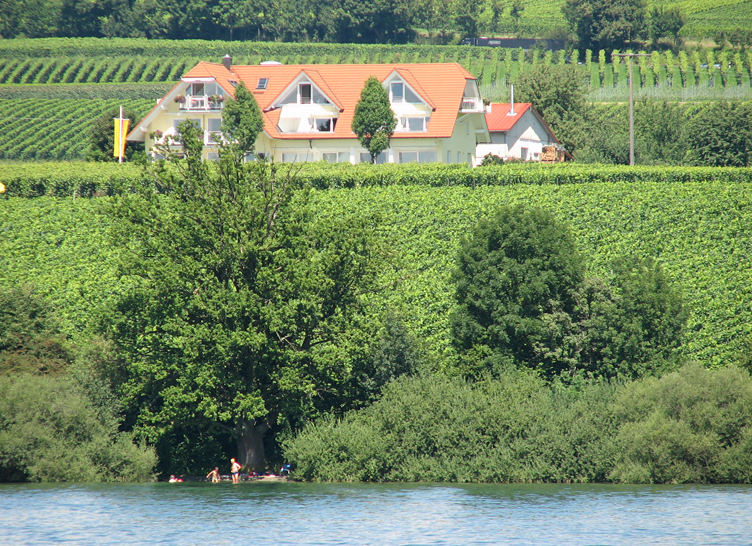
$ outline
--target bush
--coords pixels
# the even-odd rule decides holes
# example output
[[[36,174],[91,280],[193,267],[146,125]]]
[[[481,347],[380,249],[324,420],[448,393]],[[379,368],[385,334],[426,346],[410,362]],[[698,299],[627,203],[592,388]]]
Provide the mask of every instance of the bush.
[[[285,453],[299,478],[314,481],[552,482],[689,483],[752,483],[752,378],[736,366],[712,371],[691,363],[659,379],[650,377],[622,384],[597,381],[565,386],[557,382],[547,385],[527,371],[506,371],[496,380],[484,380],[474,383],[440,376],[404,378],[388,385],[381,400],[340,420],[326,419],[310,425],[285,444]]]
[[[82,388],[72,380],[62,377],[20,375],[12,377],[0,377],[0,481],[65,481],[82,482],[105,481],[142,481],[152,479],[156,458],[152,449],[134,444],[131,435],[117,432],[118,423],[114,415],[105,408],[95,406]]]
[[[592,383],[581,388],[550,388],[528,371],[506,371],[499,379],[469,383],[457,378],[434,376],[403,378],[392,383],[386,388],[382,399],[362,411],[351,413],[340,421],[329,418],[308,426],[285,445],[285,455],[294,464],[296,476],[313,481],[390,481],[521,482],[603,481],[611,458],[607,404],[612,399],[615,388],[605,383]]]
[[[660,378],[649,378],[627,385],[614,404],[614,414],[620,424],[615,440],[617,446],[615,464],[609,475],[610,480],[626,483],[752,483],[752,378],[744,371],[734,366],[717,370],[708,370],[694,363]]]

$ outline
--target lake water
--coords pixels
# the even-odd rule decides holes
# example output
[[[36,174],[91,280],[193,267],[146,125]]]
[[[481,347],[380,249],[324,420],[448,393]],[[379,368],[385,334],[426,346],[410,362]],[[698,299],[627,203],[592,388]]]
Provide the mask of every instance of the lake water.
[[[0,545],[78,544],[87,545],[406,545],[735,545],[752,544],[752,486],[488,485],[402,484],[379,484],[221,483],[157,483],[105,485],[0,485]]]

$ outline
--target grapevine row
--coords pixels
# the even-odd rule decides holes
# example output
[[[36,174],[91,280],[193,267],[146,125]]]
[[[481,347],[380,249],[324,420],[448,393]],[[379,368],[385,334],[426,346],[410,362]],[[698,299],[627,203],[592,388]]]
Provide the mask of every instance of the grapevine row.
[[[19,100],[0,100],[0,130],[6,136],[0,144],[0,159],[25,160],[66,160],[83,159],[89,145],[88,132],[95,119],[122,104],[143,115],[154,103],[146,98],[124,103],[118,99],[93,99],[84,101],[52,99],[21,99]]]
[[[0,65],[0,84],[101,83],[150,83],[175,81],[201,59],[195,56],[162,58],[120,56],[86,60],[76,57],[52,57],[41,59],[9,59]],[[276,58],[287,64],[309,64],[359,62],[375,63],[422,62],[459,62],[486,85],[507,85],[514,82],[520,74],[539,64],[563,64],[567,62],[577,63],[579,59],[575,52],[571,59],[566,58],[564,51],[539,53],[534,51],[527,57],[522,50],[479,48],[453,48],[437,49],[438,46],[427,46],[424,51],[383,51],[373,48],[371,57],[356,56],[344,46],[340,54],[330,53],[322,57],[314,53],[304,53],[284,55]],[[665,53],[654,52],[650,59],[640,58],[633,68],[636,86],[645,88],[660,87],[750,87],[750,68],[752,64],[752,51],[716,54],[711,51],[702,56],[698,52],[688,55],[682,52],[676,57],[670,51]],[[595,56],[588,51],[583,62],[579,66],[591,89],[623,87],[627,84],[627,67],[613,54],[602,50]],[[234,59],[236,64],[255,64],[269,57],[253,55]]]

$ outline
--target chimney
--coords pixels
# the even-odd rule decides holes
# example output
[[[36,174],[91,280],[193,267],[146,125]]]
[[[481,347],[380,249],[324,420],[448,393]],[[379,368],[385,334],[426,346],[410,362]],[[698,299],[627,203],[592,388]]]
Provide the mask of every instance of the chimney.
[[[514,91],[513,84],[511,84],[510,87],[510,109],[508,113],[508,115],[512,116],[516,115],[514,109]]]
[[[222,62],[223,66],[229,71],[231,72],[232,61],[232,57],[228,54],[227,54],[223,57]]]

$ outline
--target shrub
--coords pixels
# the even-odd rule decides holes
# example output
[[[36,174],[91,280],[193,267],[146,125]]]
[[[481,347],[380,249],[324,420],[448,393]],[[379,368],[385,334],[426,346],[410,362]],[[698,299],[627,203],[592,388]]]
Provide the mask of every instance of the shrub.
[[[12,377],[0,377],[0,481],[142,481],[151,479],[156,460],[153,449],[134,445],[131,435],[117,432],[118,423],[113,414],[105,408],[95,406],[82,388],[72,380],[62,377],[20,375]]]

